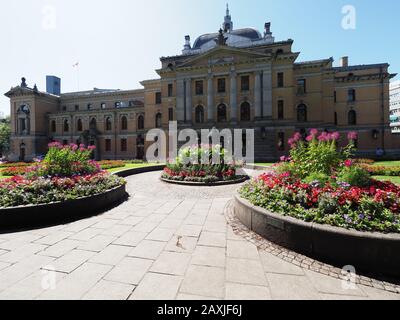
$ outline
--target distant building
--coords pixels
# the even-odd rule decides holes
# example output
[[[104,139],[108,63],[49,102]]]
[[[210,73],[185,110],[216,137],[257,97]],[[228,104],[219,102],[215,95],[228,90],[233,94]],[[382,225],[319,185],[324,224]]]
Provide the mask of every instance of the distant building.
[[[390,120],[392,129],[392,133],[400,135],[400,81],[398,80],[399,81],[395,81],[390,84]]]
[[[389,118],[389,81],[396,75],[389,73],[389,64],[350,65],[347,57],[342,58],[339,66],[333,66],[333,58],[301,62],[297,61],[300,53],[292,51],[293,40],[276,41],[272,34],[270,22],[265,24],[263,33],[253,28],[236,29],[228,8],[219,32],[201,35],[191,44],[190,36],[186,36],[183,51],[179,55],[161,58],[161,66],[157,71],[160,78],[141,82],[143,89],[125,91],[96,89],[82,92],[61,93],[61,80],[56,77],[48,77],[48,92],[40,92],[37,87],[29,88],[24,78],[20,85],[11,89],[6,95],[10,100],[12,128],[12,151],[11,160],[29,160],[46,152],[48,142],[55,140],[65,143],[81,143],[97,145],[97,159],[116,159],[143,158],[149,144],[145,142],[145,135],[150,129],[161,128],[168,130],[169,121],[177,120],[179,129],[243,128],[255,130],[255,160],[275,160],[289,152],[288,138],[296,132],[306,133],[309,128],[331,131],[337,130],[345,137],[349,131],[357,131],[359,135],[358,147],[360,156],[376,156],[376,150],[383,150],[387,155],[400,156],[400,137],[391,133]],[[347,143],[344,138],[340,145]]]

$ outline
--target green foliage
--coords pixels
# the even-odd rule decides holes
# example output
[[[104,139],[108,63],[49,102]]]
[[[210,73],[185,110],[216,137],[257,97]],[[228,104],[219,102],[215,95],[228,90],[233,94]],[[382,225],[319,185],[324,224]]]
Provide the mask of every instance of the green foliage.
[[[8,116],[7,118],[0,120],[0,156],[5,154],[9,151],[10,147],[11,128],[10,123],[10,119]]]
[[[368,171],[361,167],[356,165],[351,165],[353,166],[344,166],[339,172],[337,177],[337,181],[347,183],[352,186],[362,187],[370,185],[371,180],[370,175]]]
[[[304,182],[310,184],[314,182],[318,182],[321,184],[319,185],[324,185],[330,181],[330,176],[329,176],[324,173],[314,172],[312,173],[304,179]]]

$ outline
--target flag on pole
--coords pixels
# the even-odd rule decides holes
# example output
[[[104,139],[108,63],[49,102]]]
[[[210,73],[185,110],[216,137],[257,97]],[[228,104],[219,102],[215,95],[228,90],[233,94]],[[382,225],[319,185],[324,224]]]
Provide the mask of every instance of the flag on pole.
[[[71,67],[73,67],[75,68],[79,66],[79,62],[78,62],[76,63]]]

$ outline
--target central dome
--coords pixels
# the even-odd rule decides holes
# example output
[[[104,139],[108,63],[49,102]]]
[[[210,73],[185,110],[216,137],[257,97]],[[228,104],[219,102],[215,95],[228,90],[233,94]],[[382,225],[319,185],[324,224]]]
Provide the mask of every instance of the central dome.
[[[224,44],[232,47],[243,48],[274,43],[274,38],[270,29],[271,23],[265,23],[265,31],[263,35],[255,28],[248,28],[234,29],[232,20],[228,6],[220,32],[223,32],[224,40]],[[182,53],[184,55],[199,54],[215,48],[218,44],[220,35],[217,31],[216,33],[208,33],[200,36],[195,40],[193,48],[190,43],[190,36],[185,36],[185,44]]]
[[[260,32],[253,28],[245,28],[241,29],[233,30],[232,31],[224,35],[229,38],[227,39],[228,44],[231,42],[230,39],[234,38],[233,36],[245,38],[241,40],[245,40],[247,39],[253,41],[262,39]],[[214,44],[215,41],[218,37],[218,33],[208,33],[210,34],[205,34],[198,37],[194,43],[193,49],[201,49],[206,43],[211,42]]]

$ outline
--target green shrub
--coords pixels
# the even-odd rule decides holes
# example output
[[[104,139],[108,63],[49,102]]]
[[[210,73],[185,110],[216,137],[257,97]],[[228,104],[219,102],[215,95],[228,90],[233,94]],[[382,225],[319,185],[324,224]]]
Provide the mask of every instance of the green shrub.
[[[356,165],[351,165],[353,166],[346,167],[346,166],[341,169],[341,170],[338,174],[337,180],[338,182],[347,183],[352,186],[362,187],[370,185],[371,180],[369,172],[361,167]]]
[[[318,182],[322,185],[324,185],[330,181],[330,176],[329,176],[324,173],[321,173],[316,172],[312,173],[304,179],[304,182],[310,184],[314,182]]]

